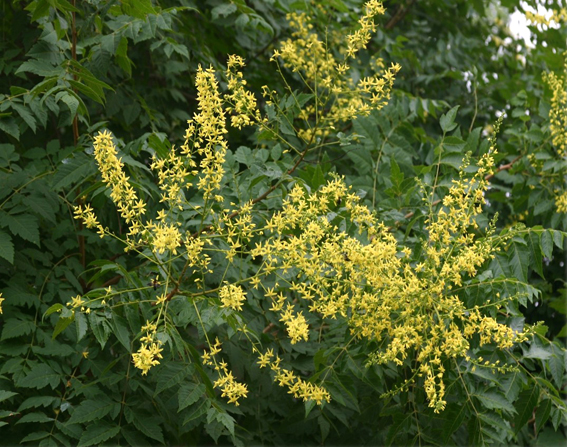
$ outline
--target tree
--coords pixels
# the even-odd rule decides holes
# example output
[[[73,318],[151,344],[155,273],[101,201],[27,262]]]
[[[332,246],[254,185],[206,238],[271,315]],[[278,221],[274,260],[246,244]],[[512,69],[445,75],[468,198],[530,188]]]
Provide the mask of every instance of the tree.
[[[567,115],[566,27],[567,15],[561,4],[548,5],[552,18],[528,13],[533,48],[509,33],[508,14],[535,2],[354,1],[290,2],[231,1],[185,2],[139,0],[79,2],[36,0],[24,7],[17,1],[3,4],[0,110],[0,290],[2,294],[1,376],[2,424],[10,426],[4,442],[55,445],[222,443],[411,445],[486,444],[556,445],[566,439],[564,239],[566,226],[565,158]]]

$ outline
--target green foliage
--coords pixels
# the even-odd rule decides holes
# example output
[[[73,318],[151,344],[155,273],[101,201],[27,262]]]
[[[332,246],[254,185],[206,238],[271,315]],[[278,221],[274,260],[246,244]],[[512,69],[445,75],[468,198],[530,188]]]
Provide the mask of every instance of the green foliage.
[[[567,411],[565,404],[566,328],[565,245],[566,213],[558,212],[556,198],[565,191],[566,161],[554,145],[550,117],[553,91],[541,73],[563,73],[567,27],[530,26],[534,47],[511,35],[506,20],[524,2],[479,0],[467,2],[385,2],[386,15],[377,18],[378,32],[351,63],[353,80],[371,75],[378,64],[401,63],[389,103],[381,110],[337,124],[336,128],[306,144],[300,133],[319,110],[304,120],[301,113],[318,100],[316,89],[306,87],[301,75],[269,61],[275,49],[293,34],[285,17],[289,12],[306,12],[332,44],[361,16],[362,0],[303,2],[151,0],[105,1],[36,0],[29,2],[3,2],[0,23],[0,239],[0,327],[0,420],[6,445],[196,444],[461,445],[557,445],[566,441]],[[114,205],[93,160],[93,139],[100,130],[111,129],[126,174],[154,217],[161,208],[158,184],[149,168],[153,155],[163,158],[183,143],[187,120],[198,111],[195,78],[199,65],[223,72],[228,53],[246,58],[245,78],[269,121],[263,128],[229,129],[221,202],[214,211],[237,210],[253,199],[252,222],[260,228],[280,209],[296,184],[313,194],[339,174],[401,246],[411,250],[411,267],[423,260],[429,219],[438,213],[469,152],[474,160],[490,151],[489,137],[496,138],[496,172],[489,175],[483,213],[476,217],[475,239],[483,240],[496,213],[495,236],[501,250],[452,291],[468,309],[479,306],[500,323],[519,331],[533,324],[533,337],[504,350],[473,338],[468,358],[444,359],[447,407],[437,414],[430,406],[422,377],[413,377],[415,351],[402,363],[369,364],[369,355],[383,349],[375,339],[354,339],[346,318],[324,319],[299,302],[310,326],[309,339],[292,344],[278,313],[271,310],[264,290],[277,286],[276,274],[261,275],[262,287],[255,289],[247,280],[262,270],[249,252],[263,237],[257,233],[228,263],[229,243],[218,239],[208,272],[182,269],[186,258],[153,257],[148,247],[123,252],[128,227]],[[274,372],[260,369],[253,347],[278,351],[284,365],[308,383],[321,385],[330,393],[330,403],[295,398],[273,380]],[[131,358],[140,348],[143,326],[156,317],[156,297],[174,290],[168,279],[184,278],[167,302],[167,318],[157,334],[164,357],[143,376]],[[235,407],[213,386],[219,375],[202,360],[217,337],[222,343],[222,356],[238,381],[248,385],[248,396]],[[184,231],[201,234],[216,222],[197,208],[186,207],[175,214]],[[248,293],[241,312],[225,307],[214,290],[225,282],[242,285]],[[74,207],[89,202],[101,224],[118,238],[100,237],[73,217]],[[327,216],[340,230],[366,244],[340,203]],[[263,84],[279,93],[271,105],[261,94]],[[187,196],[191,204],[208,208],[202,194]],[[285,241],[297,237],[303,229],[297,228],[280,235]],[[498,296],[507,302],[499,310],[487,302]],[[474,161],[462,174],[472,178],[477,169]],[[499,134],[493,133],[498,117],[503,113]],[[89,305],[67,305],[80,297]],[[218,76],[223,92],[228,80]],[[330,50],[339,59],[339,47]],[[294,269],[285,278],[300,274]]]

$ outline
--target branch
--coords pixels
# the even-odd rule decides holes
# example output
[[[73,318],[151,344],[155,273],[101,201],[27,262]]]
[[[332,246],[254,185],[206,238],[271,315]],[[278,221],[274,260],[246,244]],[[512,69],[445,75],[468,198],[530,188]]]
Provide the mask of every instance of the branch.
[[[522,157],[522,155],[518,155],[515,159],[508,163],[503,165],[501,165],[497,168],[495,172],[488,174],[485,176],[485,180],[489,180],[495,176],[497,174],[502,171],[511,169],[516,162]],[[408,219],[412,217],[415,213],[416,212],[412,211],[407,213],[403,218]],[[432,207],[440,203],[441,202],[440,198],[432,203]],[[395,223],[398,224],[398,222]]]
[[[485,176],[485,180],[489,180],[497,174],[502,171],[511,169],[514,164],[523,156],[519,155],[513,160],[509,163],[504,165],[499,166],[496,171],[492,173]]]
[[[171,300],[178,292],[189,262],[187,261],[179,277],[171,291],[166,295],[165,301]],[[290,169],[286,171],[286,175],[291,175],[298,167],[305,157],[310,147],[309,143],[296,162]],[[252,200],[252,203],[255,204],[263,200],[272,192],[276,189],[281,182],[281,180],[269,188],[264,193]],[[196,238],[203,233],[210,230],[212,226],[208,224],[207,226],[196,232],[191,235],[192,238]],[[240,211],[236,210],[226,217],[232,219],[240,214]]]
[[[390,19],[385,26],[385,30],[390,30],[407,15],[411,7],[417,0],[406,0],[406,6],[400,5],[396,12]]]
[[[265,191],[264,193],[252,200],[252,204],[255,204],[263,200],[272,192],[278,187],[282,180],[280,180]],[[286,171],[286,175],[290,175],[295,171],[299,165],[303,160],[309,149],[309,145],[308,145],[296,162],[293,167]],[[192,238],[196,238],[201,234],[211,229],[212,227],[211,225],[207,225],[207,226],[191,235]],[[228,215],[228,219],[232,219],[240,214],[240,211],[237,210]]]

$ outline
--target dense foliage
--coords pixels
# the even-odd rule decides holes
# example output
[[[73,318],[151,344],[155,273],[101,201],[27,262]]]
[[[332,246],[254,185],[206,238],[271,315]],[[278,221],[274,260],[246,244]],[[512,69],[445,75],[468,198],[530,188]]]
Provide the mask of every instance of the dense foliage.
[[[362,445],[557,445],[565,442],[567,422],[565,398],[565,239],[567,222],[567,12],[560,1],[547,1],[548,16],[529,13],[531,44],[511,34],[508,23],[511,12],[538,5],[535,1],[353,0],[292,1],[88,0],[3,1],[0,78],[0,421],[5,445],[295,444]]]

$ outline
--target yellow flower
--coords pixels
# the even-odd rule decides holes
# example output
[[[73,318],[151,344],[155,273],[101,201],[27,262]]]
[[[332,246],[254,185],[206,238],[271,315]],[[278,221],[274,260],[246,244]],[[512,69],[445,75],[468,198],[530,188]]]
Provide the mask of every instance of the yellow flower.
[[[222,287],[219,293],[220,298],[222,303],[222,307],[228,307],[234,310],[241,311],[243,303],[247,300],[243,290],[240,286],[231,285],[227,285]]]
[[[162,343],[153,343],[149,344],[143,343],[139,349],[136,353],[132,354],[133,360],[135,367],[142,370],[142,375],[146,375],[151,367],[159,364],[159,361],[162,357],[161,353],[162,349],[160,345]]]
[[[81,307],[87,302],[79,295],[75,296],[77,297],[72,297],[70,302],[67,303],[67,306],[71,306],[73,310],[74,309],[80,307]]]
[[[5,299],[5,298],[2,297],[2,293],[0,291],[0,314],[2,314],[3,313],[2,304]]]

